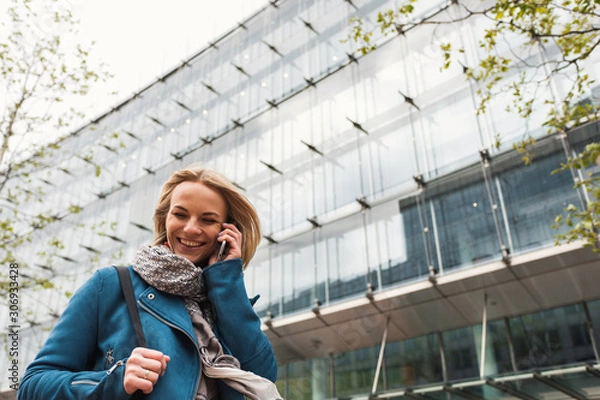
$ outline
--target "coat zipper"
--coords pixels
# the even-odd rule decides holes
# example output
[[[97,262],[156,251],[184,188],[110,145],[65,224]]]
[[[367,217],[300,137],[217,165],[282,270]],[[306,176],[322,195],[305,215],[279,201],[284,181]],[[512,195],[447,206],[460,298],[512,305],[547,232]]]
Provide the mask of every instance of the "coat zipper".
[[[190,339],[196,348],[199,359],[198,358],[200,370],[202,368],[202,364],[200,350],[191,336],[184,330],[178,326],[171,323],[158,315],[138,300],[137,302],[140,307],[166,325],[175,329],[181,332]],[[199,379],[201,371],[200,371],[196,379],[196,386],[195,384],[196,389],[193,396],[195,396],[198,391],[200,383]]]
[[[98,381],[88,380],[79,380],[77,381],[73,381],[72,380],[71,385],[91,385],[96,386],[100,383]]]
[[[124,360],[119,360],[108,370],[107,371],[107,375],[113,374],[111,373],[114,372],[115,369],[125,364]]]
[[[106,368],[108,368],[113,365],[114,361],[113,352],[113,348],[109,348],[109,350],[107,351],[105,359],[106,359]]]

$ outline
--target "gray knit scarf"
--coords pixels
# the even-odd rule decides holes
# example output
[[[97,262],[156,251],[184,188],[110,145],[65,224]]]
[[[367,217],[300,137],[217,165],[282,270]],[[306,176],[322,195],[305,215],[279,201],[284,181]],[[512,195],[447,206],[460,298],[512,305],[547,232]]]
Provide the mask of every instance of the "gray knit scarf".
[[[214,323],[214,313],[208,298],[202,273],[202,269],[194,264],[186,258],[175,254],[168,246],[142,246],[138,251],[133,263],[133,269],[150,285],[161,291],[182,297],[189,314],[199,313],[212,327]]]

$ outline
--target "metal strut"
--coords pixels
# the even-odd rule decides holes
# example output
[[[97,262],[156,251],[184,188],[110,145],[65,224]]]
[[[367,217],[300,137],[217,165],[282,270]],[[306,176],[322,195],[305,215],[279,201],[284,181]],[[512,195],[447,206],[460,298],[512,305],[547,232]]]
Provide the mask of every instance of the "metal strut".
[[[377,389],[378,381],[383,362],[386,343],[387,338],[390,319],[389,315],[386,321],[386,326],[383,334],[381,346],[378,358],[378,360],[371,392],[371,395],[375,395]]]

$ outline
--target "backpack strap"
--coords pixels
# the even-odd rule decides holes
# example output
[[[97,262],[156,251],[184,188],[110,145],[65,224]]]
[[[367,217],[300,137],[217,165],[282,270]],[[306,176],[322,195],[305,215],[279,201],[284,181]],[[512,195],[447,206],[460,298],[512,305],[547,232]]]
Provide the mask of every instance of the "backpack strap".
[[[119,276],[122,291],[125,298],[130,317],[135,331],[139,347],[147,347],[147,345],[141,323],[133,289],[130,273],[127,267],[115,267]]]
[[[136,302],[130,274],[128,267],[121,267],[113,266],[117,271],[119,278],[122,291],[125,298],[128,310],[136,335],[139,347],[147,347],[145,338],[142,327]],[[141,390],[137,390],[131,397],[132,400],[139,400],[144,399],[144,394]]]

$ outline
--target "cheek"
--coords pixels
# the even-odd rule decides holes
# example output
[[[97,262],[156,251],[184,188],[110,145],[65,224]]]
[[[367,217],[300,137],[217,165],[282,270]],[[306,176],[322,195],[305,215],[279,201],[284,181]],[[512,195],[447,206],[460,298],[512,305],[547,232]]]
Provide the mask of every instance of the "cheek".
[[[206,231],[209,236],[212,237],[216,238],[221,231],[222,230],[221,228],[217,226],[218,227],[212,227]]]
[[[177,229],[179,224],[177,220],[171,217],[168,217],[165,222],[165,227],[167,235],[168,235],[176,229]]]

